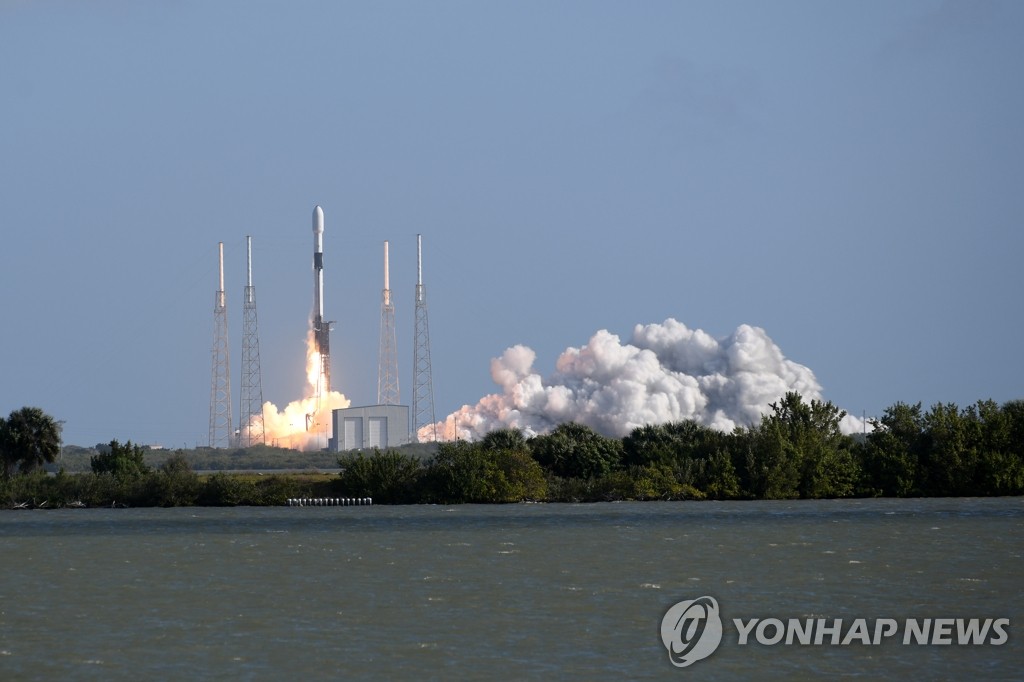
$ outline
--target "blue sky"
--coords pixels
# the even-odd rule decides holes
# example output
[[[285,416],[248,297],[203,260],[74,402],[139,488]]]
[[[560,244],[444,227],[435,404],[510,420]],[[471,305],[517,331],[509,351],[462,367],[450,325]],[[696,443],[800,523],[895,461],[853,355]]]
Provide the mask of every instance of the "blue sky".
[[[416,233],[423,233],[437,419],[496,390],[489,362],[515,343],[536,350],[538,372],[549,373],[566,346],[582,346],[601,328],[627,339],[635,326],[672,318],[721,338],[745,323],[763,328],[789,359],[812,369],[827,398],[854,414],[876,415],[896,401],[933,403],[1024,398],[1021,314],[1024,188],[1024,5],[1014,1],[722,2],[77,2],[0,0],[0,293],[0,413],[35,404],[65,422],[66,442],[87,445],[117,439],[176,446],[206,443],[217,241],[224,241],[235,400],[240,356],[245,234],[252,234],[265,398],[280,405],[302,396],[305,333],[312,303],[310,213],[317,203],[325,209],[326,313],[339,322],[332,337],[333,383],[357,405],[375,402],[382,240],[390,239],[402,392],[409,401]]]

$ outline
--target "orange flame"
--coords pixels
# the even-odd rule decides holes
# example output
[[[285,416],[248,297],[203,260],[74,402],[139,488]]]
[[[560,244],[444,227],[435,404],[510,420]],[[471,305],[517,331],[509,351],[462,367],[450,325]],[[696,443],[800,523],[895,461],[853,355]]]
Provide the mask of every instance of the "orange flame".
[[[349,407],[351,403],[344,395],[336,391],[325,392],[321,389],[326,383],[320,374],[321,356],[315,349],[313,331],[307,334],[306,369],[307,397],[290,402],[282,411],[269,401],[263,405],[264,430],[267,444],[307,451],[319,450],[327,447],[327,441],[331,434],[331,422],[332,410]]]

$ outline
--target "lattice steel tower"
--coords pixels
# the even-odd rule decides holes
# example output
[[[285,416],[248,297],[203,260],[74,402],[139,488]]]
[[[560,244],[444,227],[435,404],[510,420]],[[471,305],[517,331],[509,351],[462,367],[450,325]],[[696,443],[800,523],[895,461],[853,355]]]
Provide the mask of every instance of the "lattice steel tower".
[[[265,435],[257,313],[254,287],[252,281],[252,259],[251,236],[247,236],[247,282],[243,296],[243,339],[242,346],[239,442],[239,447],[247,447],[258,444],[265,444]]]
[[[419,441],[419,430],[427,425],[431,427],[431,440],[436,441],[437,437],[434,410],[427,307],[425,291],[422,281],[422,245],[421,235],[417,235],[417,282],[415,292],[415,314],[412,415],[414,437]]]
[[[214,321],[214,338],[212,351],[211,393],[209,431],[209,446],[214,447],[227,447],[231,446],[233,425],[230,390],[230,369],[227,312],[225,304],[223,242],[219,242],[219,288],[215,294]]]
[[[389,284],[389,242],[384,240],[384,285],[382,296],[378,374],[378,393],[377,402],[381,405],[397,405],[400,401],[395,322],[395,312]]]

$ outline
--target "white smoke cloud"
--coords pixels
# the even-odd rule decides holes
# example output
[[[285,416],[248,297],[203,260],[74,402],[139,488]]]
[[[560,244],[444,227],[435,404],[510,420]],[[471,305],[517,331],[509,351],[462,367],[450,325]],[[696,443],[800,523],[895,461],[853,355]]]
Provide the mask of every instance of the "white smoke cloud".
[[[281,410],[270,401],[265,402],[263,409],[264,429],[266,442],[271,445],[309,451],[319,450],[327,446],[327,440],[331,435],[331,419],[333,410],[350,407],[350,401],[341,393],[332,391],[319,397],[311,397],[293,401]]]
[[[436,425],[439,439],[478,439],[495,428],[516,427],[531,435],[547,432],[562,422],[577,421],[609,436],[623,437],[639,426],[690,419],[723,431],[756,424],[787,391],[798,391],[806,401],[822,399],[821,387],[810,369],[785,358],[763,329],[743,324],[721,341],[700,330],[692,330],[672,318],[661,324],[637,325],[628,344],[606,330],[598,331],[583,348],[567,348],[556,361],[555,372],[545,379],[534,369],[535,351],[523,345],[513,346],[491,362],[491,373],[502,392],[485,396],[474,406],[466,405]],[[860,431],[864,423],[848,414],[841,425],[845,432]],[[431,427],[424,427],[419,434],[421,441],[432,437]]]
[[[270,401],[264,403],[262,412],[264,439],[267,444],[307,451],[319,450],[327,446],[327,440],[331,435],[333,410],[350,407],[350,401],[340,392],[323,390],[328,380],[321,375],[322,365],[321,354],[317,351],[314,335],[311,328],[306,337],[306,397],[289,402],[282,410]],[[242,436],[247,438],[253,424],[244,426]]]

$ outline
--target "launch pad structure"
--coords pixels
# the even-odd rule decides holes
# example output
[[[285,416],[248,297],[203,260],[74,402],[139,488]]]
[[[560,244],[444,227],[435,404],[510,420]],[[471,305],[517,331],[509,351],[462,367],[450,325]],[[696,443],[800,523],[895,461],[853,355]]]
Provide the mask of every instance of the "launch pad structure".
[[[243,335],[240,385],[240,420],[238,432],[239,447],[247,447],[259,444],[265,444],[265,431],[257,315],[255,293],[252,275],[252,245],[251,236],[247,236],[247,283],[243,295]]]
[[[313,307],[308,349],[316,358],[307,357],[308,380],[314,393],[310,402],[305,402],[305,428],[307,432],[319,432],[333,425],[334,433],[328,444],[333,449],[388,446],[418,441],[421,430],[425,441],[437,441],[426,297],[422,271],[422,235],[417,235],[417,278],[416,282],[412,386],[412,408],[400,405],[395,316],[395,307],[390,287],[389,242],[384,240],[384,285],[382,291],[378,371],[377,404],[356,408],[335,409],[324,415],[331,398],[330,337],[333,323],[324,317],[324,211],[316,204],[312,216],[313,246]],[[243,294],[243,333],[239,422],[235,431],[232,416],[227,312],[224,286],[224,242],[219,243],[219,286],[215,294],[211,379],[209,442],[210,447],[248,447],[266,442],[267,432],[264,413],[255,291],[252,273],[252,239],[247,235],[247,279]]]
[[[389,242],[384,240],[384,286],[382,294],[378,367],[378,386],[377,405],[398,405],[400,401],[395,322],[395,310],[391,295],[389,275]]]
[[[434,408],[431,360],[426,296],[422,274],[422,236],[417,234],[417,282],[415,290],[415,317],[413,371],[413,396],[412,405],[413,437],[419,442],[419,430],[425,427],[432,427],[431,441],[437,441],[435,413]]]
[[[233,423],[232,415],[230,377],[230,367],[226,302],[224,287],[224,270],[223,241],[218,244],[219,252],[219,287],[215,294],[214,317],[214,336],[212,352],[210,414],[209,423],[209,447],[231,447]]]

